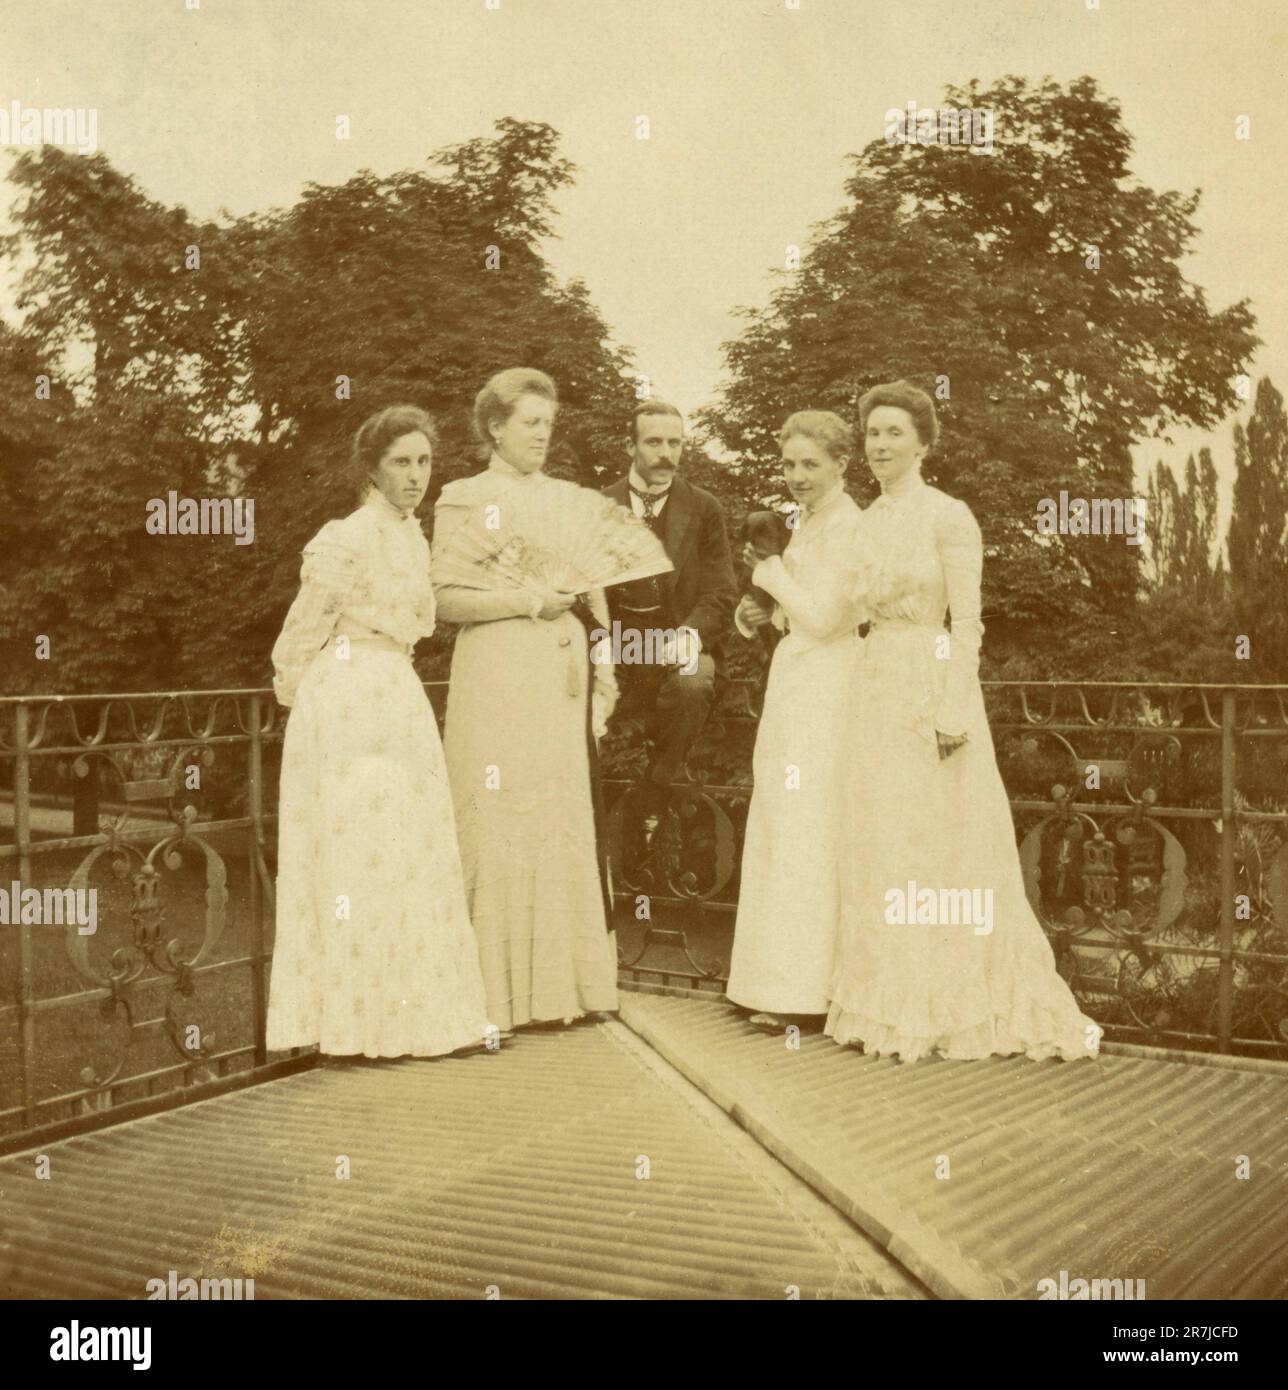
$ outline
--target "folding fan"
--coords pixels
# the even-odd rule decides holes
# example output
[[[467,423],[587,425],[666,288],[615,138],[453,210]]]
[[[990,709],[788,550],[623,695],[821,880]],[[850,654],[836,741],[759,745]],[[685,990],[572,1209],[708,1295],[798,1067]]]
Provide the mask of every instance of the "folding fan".
[[[587,488],[552,481],[538,488],[515,489],[491,504],[474,508],[468,520],[451,533],[434,557],[434,583],[489,590],[518,587],[536,590],[554,589],[578,593],[669,572],[673,567],[659,539],[645,523],[617,503]]]

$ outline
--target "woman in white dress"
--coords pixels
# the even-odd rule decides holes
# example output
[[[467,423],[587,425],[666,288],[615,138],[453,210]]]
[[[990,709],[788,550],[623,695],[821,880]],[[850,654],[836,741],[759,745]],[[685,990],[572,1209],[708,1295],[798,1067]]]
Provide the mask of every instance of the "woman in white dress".
[[[617,1008],[615,946],[608,930],[597,853],[587,734],[589,699],[596,733],[601,735],[617,691],[610,666],[596,666],[592,690],[586,627],[573,610],[576,594],[473,587],[441,581],[436,586],[441,617],[462,625],[453,651],[444,743],[455,804],[467,897],[478,942],[490,1016],[504,1032],[535,1022],[564,1022]],[[531,503],[533,491],[548,492],[553,505],[576,484],[550,478],[543,471],[558,403],[554,383],[543,373],[518,367],[495,375],[476,398],[475,429],[493,451],[485,471],[446,485],[435,508],[435,557],[459,527],[516,497]],[[601,590],[588,597],[599,626],[607,629],[609,619]]]
[[[824,1015],[828,1008],[840,918],[839,857],[844,770],[838,757],[861,616],[852,599],[850,577],[861,510],[845,490],[845,472],[853,447],[851,427],[829,411],[803,411],[789,416],[779,435],[784,480],[799,511],[784,555],[762,558],[748,545],[746,559],[753,566],[752,583],[774,597],[772,615],[746,595],[735,613],[735,626],[749,639],[766,621],[787,632],[774,651],[753,755],[754,791],[746,823],[739,898],[727,997],[754,1011],[751,1022],[769,1030],[782,1030],[785,1015]]]
[[[1034,1058],[1093,1056],[1101,1031],[1082,1011],[1055,967],[1053,952],[1025,894],[1008,797],[998,770],[978,675],[982,539],[968,506],[922,481],[920,465],[939,435],[934,405],[927,393],[901,381],[869,390],[859,405],[866,457],[883,493],[863,515],[857,590],[873,623],[855,672],[848,722],[846,843],[842,857],[843,923],[827,1031],[839,1044],[861,1043],[868,1054],[895,1054],[908,1062],[935,1051],[954,1059],[1023,1052]]]
[[[433,632],[435,618],[428,545],[415,514],[429,481],[433,435],[430,418],[416,407],[397,405],[368,419],[356,436],[352,459],[365,496],[356,511],[323,527],[304,549],[301,585],[273,651],[276,698],[290,709],[282,757],[275,945],[267,1023],[267,1046],[271,1051],[317,1045],[323,1053],[375,1057],[432,1056],[494,1042],[463,886],[451,799],[436,721],[410,657],[415,642]]]

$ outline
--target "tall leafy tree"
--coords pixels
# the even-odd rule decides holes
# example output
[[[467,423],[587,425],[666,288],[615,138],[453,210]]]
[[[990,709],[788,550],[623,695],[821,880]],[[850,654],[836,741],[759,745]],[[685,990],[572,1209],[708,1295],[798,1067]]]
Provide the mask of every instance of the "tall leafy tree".
[[[1148,477],[1147,504],[1150,579],[1153,587],[1159,589],[1166,587],[1177,571],[1178,533],[1185,525],[1182,515],[1184,504],[1173,470],[1162,460],[1158,460]]]
[[[1224,577],[1218,534],[1217,474],[1209,448],[1203,447],[1196,458],[1192,453],[1186,461],[1184,489],[1178,485],[1173,471],[1160,460],[1149,478],[1146,515],[1150,549],[1150,582],[1154,589],[1170,589],[1197,602],[1209,602],[1221,595]]]
[[[148,198],[136,181],[116,170],[104,155],[76,156],[51,145],[20,154],[9,176],[18,191],[13,218],[14,230],[0,245],[22,267],[17,304],[25,330],[61,368],[62,379],[82,397],[110,405],[123,392],[137,387],[184,396],[204,412],[224,413],[237,349],[238,296],[226,260],[202,261],[220,235],[215,224],[195,222],[182,207],[168,208]]]
[[[85,160],[47,146],[19,156],[10,175],[18,189],[13,231],[2,247],[19,269],[20,332],[9,334],[7,358],[19,368],[4,383],[6,416],[29,431],[25,455],[8,451],[8,484],[14,504],[5,521],[15,543],[7,549],[5,628],[15,652],[11,681],[28,689],[172,684],[183,603],[182,583],[174,583],[174,549],[146,532],[147,502],[169,490],[204,492],[210,427],[206,402],[219,398],[206,379],[228,361],[224,304],[184,264],[203,234],[182,209],[163,209],[99,155]],[[32,372],[35,365],[50,381],[47,394],[36,395]],[[34,637],[48,638],[47,659],[36,654]],[[199,565],[188,582],[203,586]]]
[[[504,366],[529,365],[547,370],[560,385],[562,406],[554,468],[594,484],[598,457],[621,432],[632,401],[627,353],[614,345],[582,282],[558,283],[542,248],[554,227],[554,197],[574,175],[552,127],[506,118],[494,135],[439,151],[425,169],[381,178],[366,171],[336,187],[309,186],[294,207],[219,223],[196,223],[183,208],[164,208],[100,155],[85,161],[52,149],[22,155],[12,173],[20,192],[14,232],[3,248],[21,271],[22,341],[0,340],[0,380],[13,428],[0,416],[0,489],[21,501],[25,547],[5,575],[7,610],[0,636],[49,632],[52,662],[16,673],[14,681],[46,688],[201,685],[264,680],[273,636],[297,585],[300,548],[318,526],[354,505],[348,442],[367,413],[406,400],[431,408],[441,425],[435,484],[481,466],[469,426],[472,399],[488,375]],[[238,547],[229,536],[153,536],[145,528],[147,501],[173,491],[188,498],[235,493],[255,506],[255,541]],[[34,413],[44,431],[40,452],[23,443],[20,416],[30,409],[32,360],[48,363],[56,397]]]
[[[347,462],[350,440],[364,417],[384,405],[407,400],[430,409],[440,428],[432,498],[444,482],[480,468],[483,458],[470,426],[473,399],[489,375],[505,367],[525,365],[548,371],[560,388],[561,407],[552,467],[588,485],[596,481],[596,458],[622,426],[633,396],[624,372],[630,357],[609,342],[609,332],[582,283],[559,284],[547,263],[541,245],[551,233],[554,195],[572,178],[572,166],[558,154],[558,134],[547,125],[503,119],[494,138],[473,140],[433,155],[430,169],[380,177],[365,172],[335,187],[309,186],[294,208],[243,222],[229,231],[232,252],[248,270],[243,332],[246,371],[240,389],[256,424],[253,438],[236,456],[242,489],[256,499],[257,541],[253,548],[217,551],[218,590],[257,594],[254,611],[236,633],[209,632],[206,646],[220,655],[221,668],[262,680],[272,636],[294,591],[302,545],[319,525],[353,506],[354,481]]]
[[[703,417],[711,436],[742,459],[749,482],[758,485],[773,464],[773,431],[789,411],[813,405],[852,416],[861,391],[882,380],[907,377],[937,394],[945,432],[926,475],[974,507],[989,545],[986,600],[993,645],[1026,642],[1034,630],[1090,641],[1135,601],[1139,548],[1118,537],[1035,536],[1036,507],[1044,497],[1127,498],[1133,494],[1131,445],[1176,425],[1213,425],[1228,409],[1229,383],[1256,345],[1252,315],[1245,301],[1214,312],[1180,266],[1194,239],[1198,195],[1150,190],[1130,175],[1131,140],[1118,107],[1087,77],[1063,85],[1008,77],[986,87],[977,82],[945,90],[947,107],[992,110],[996,143],[990,156],[938,144],[872,142],[854,157],[843,209],[819,227],[799,271],[787,272],[764,308],[746,313],[744,333],[725,347],[728,378],[720,402]]]
[[[36,638],[46,634],[25,600],[30,578],[48,558],[41,546],[41,484],[44,462],[56,453],[62,424],[74,404],[54,365],[44,357],[39,340],[0,322],[0,551],[5,561],[0,567],[0,666],[9,689],[30,688],[47,669],[39,664]]]
[[[1230,581],[1238,630],[1250,640],[1252,669],[1266,679],[1273,668],[1282,677],[1288,673],[1288,424],[1283,397],[1268,377],[1259,380],[1247,428],[1236,425],[1234,434],[1236,471],[1231,519],[1227,539]]]

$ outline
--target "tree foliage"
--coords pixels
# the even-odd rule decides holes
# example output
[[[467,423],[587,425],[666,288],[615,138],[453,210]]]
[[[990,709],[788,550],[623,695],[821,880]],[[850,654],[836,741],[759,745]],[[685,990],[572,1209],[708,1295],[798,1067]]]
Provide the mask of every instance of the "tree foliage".
[[[1231,591],[1239,633],[1247,636],[1257,670],[1267,672],[1267,660],[1275,663],[1281,678],[1288,678],[1288,420],[1282,395],[1267,377],[1258,382],[1252,414],[1245,429],[1235,425],[1235,479],[1233,493],[1233,511],[1227,539]]]
[[[404,400],[429,408],[440,426],[433,487],[481,465],[469,422],[473,398],[490,373],[523,364],[549,371],[561,389],[560,431],[551,467],[588,484],[597,481],[596,457],[620,436],[631,402],[627,353],[614,345],[582,282],[558,283],[541,250],[554,225],[553,198],[574,176],[550,126],[504,118],[495,134],[434,153],[424,170],[381,176],[365,171],[339,186],[309,185],[293,207],[204,225],[151,199],[100,155],[86,161],[52,147],[20,155],[12,175],[22,194],[6,252],[21,272],[22,331],[0,338],[0,370],[8,404],[0,429],[0,490],[21,502],[7,515],[4,635],[17,653],[34,652],[34,633],[51,636],[51,661],[24,656],[12,673],[20,688],[138,688],[265,681],[273,638],[296,587],[301,548],[318,526],[353,507],[355,488],[348,457],[351,436],[371,411]],[[153,536],[144,531],[147,501],[171,490],[188,497],[236,494],[255,503],[255,541],[238,547],[229,536]],[[46,362],[57,388],[48,402],[34,401],[30,363]]]
[[[1203,447],[1196,460],[1192,453],[1186,461],[1183,489],[1172,470],[1159,460],[1149,478],[1146,513],[1149,542],[1149,581],[1154,590],[1172,590],[1196,603],[1210,603],[1222,597],[1225,579],[1218,527],[1217,475],[1210,449]]]
[[[1085,77],[1065,85],[1007,77],[990,86],[948,87],[944,102],[958,109],[992,109],[996,134],[993,155],[972,154],[962,147],[874,141],[854,157],[843,208],[818,228],[800,270],[785,272],[765,308],[745,312],[745,331],[725,348],[728,377],[719,400],[702,417],[712,439],[741,458],[748,488],[764,488],[775,463],[774,431],[789,412],[808,407],[832,409],[853,420],[861,392],[882,381],[906,377],[937,395],[944,435],[927,462],[926,477],[973,506],[989,544],[985,600],[994,651],[1030,645],[1032,631],[1069,633],[1107,627],[1128,613],[1138,590],[1138,549],[1118,537],[1034,537],[1035,510],[1043,497],[1126,498],[1133,496],[1131,446],[1177,425],[1211,426],[1227,412],[1231,382],[1256,346],[1252,315],[1244,301],[1215,312],[1180,268],[1196,234],[1197,193],[1159,192],[1141,185],[1130,173],[1131,142],[1118,106]],[[865,475],[856,489],[866,499],[873,487]]]

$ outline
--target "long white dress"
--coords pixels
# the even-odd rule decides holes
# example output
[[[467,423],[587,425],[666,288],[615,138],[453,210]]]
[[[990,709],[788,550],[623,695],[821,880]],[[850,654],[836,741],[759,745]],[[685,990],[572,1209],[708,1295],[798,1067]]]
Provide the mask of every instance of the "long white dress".
[[[444,742],[457,819],[468,905],[478,941],[490,1017],[504,1030],[537,1020],[558,1021],[617,1008],[615,941],[608,931],[598,864],[587,738],[587,701],[592,695],[586,627],[570,612],[550,622],[534,616],[541,603],[528,590],[486,590],[439,582],[436,586],[441,617],[462,624],[453,650]],[[445,486],[435,509],[434,555],[477,509],[503,505],[514,489],[549,491],[553,498],[577,486],[537,472],[523,475],[495,454],[486,471]],[[589,596],[601,626],[608,627],[602,591]],[[597,667],[596,684],[611,684],[611,669]]]
[[[855,672],[848,725],[845,811],[846,843],[842,857],[843,923],[827,1031],[838,1043],[862,1042],[866,1053],[897,1054],[907,1062],[936,1050],[953,1059],[1012,1053],[1073,1058],[1095,1055],[1101,1030],[1085,1015],[1056,969],[1052,949],[1026,898],[1008,798],[996,762],[978,675],[982,538],[967,505],[928,485],[913,471],[863,513],[859,587],[873,623]],[[941,761],[935,732],[968,736],[965,745]],[[952,610],[951,637],[944,627],[945,608]]]
[[[269,1050],[318,1045],[323,1053],[377,1057],[442,1054],[484,1040],[489,1027],[478,954],[464,893],[450,790],[435,717],[410,660],[412,646],[435,626],[428,546],[420,525],[373,490],[355,513],[325,525],[304,549],[301,587],[274,648],[275,693],[291,710],[284,739],[280,791],[276,931],[267,1024]],[[340,624],[380,635],[347,639],[334,631]]]
[[[787,1014],[824,1014],[828,1009],[840,919],[839,858],[845,771],[840,756],[861,615],[851,596],[850,577],[861,510],[841,485],[811,513],[805,512],[782,557],[772,557],[756,565],[752,582],[774,596],[776,623],[785,615],[788,631],[773,654],[753,756],[754,789],[745,831],[739,899],[727,996],[745,1007]]]

